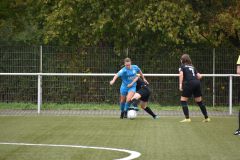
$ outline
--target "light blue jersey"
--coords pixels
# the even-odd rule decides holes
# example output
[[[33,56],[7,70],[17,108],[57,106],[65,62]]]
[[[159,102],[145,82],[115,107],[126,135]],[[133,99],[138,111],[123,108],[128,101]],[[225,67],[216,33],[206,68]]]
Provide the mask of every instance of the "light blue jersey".
[[[125,67],[120,70],[117,74],[122,80],[122,84],[120,90],[121,95],[126,96],[128,92],[132,91],[135,92],[136,92],[136,83],[130,88],[127,87],[127,85],[131,83],[133,81],[137,74],[138,73],[141,71],[139,67],[136,65],[131,65],[131,69],[129,69]]]

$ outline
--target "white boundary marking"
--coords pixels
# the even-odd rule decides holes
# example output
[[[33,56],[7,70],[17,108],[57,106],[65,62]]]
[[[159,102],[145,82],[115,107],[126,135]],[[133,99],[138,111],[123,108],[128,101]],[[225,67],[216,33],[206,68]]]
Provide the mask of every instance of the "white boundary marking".
[[[75,145],[68,145],[52,144],[39,144],[23,143],[12,143],[4,142],[0,142],[0,145],[9,145],[26,146],[35,146],[52,147],[57,147],[74,148],[80,148],[89,149],[106,150],[115,151],[128,153],[131,154],[127,157],[118,159],[113,159],[116,160],[132,160],[137,158],[141,156],[141,153],[138,152],[125,149],[110,148],[102,147],[87,146]]]

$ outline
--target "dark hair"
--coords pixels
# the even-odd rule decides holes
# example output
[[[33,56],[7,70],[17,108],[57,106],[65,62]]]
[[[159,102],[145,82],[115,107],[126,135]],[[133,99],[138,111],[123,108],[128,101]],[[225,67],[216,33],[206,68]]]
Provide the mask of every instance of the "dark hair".
[[[131,59],[127,57],[127,58],[124,59],[124,62],[131,62]]]
[[[182,64],[191,65],[192,65],[192,61],[189,55],[187,54],[183,54],[181,57]]]

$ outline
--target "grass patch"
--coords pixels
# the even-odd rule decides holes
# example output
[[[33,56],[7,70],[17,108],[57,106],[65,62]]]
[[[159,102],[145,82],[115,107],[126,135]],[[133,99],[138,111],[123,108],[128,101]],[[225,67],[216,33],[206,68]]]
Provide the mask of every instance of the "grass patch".
[[[44,110],[119,110],[119,106],[115,104],[98,104],[90,103],[86,104],[68,103],[64,104],[50,103],[44,103],[41,109]],[[37,106],[36,104],[30,103],[0,103],[0,109],[9,109],[28,110],[36,110]],[[182,110],[180,106],[162,106],[158,104],[151,104],[149,105],[152,109],[160,111],[168,110]],[[210,106],[206,108],[210,111],[228,111],[228,107],[226,106],[218,106],[214,107]],[[199,107],[195,106],[189,106],[189,110],[194,111],[199,111]],[[240,106],[234,106],[232,110],[237,111],[239,108],[240,110]]]
[[[141,157],[135,160],[200,160],[204,159],[209,160],[239,160],[240,137],[232,135],[237,126],[237,118],[233,117],[213,117],[211,123],[201,123],[202,118],[198,117],[192,118],[192,122],[187,124],[179,123],[180,117],[166,117],[155,120],[144,117],[139,117],[134,120],[125,119],[121,120],[117,117],[95,117],[73,116],[0,116],[0,128],[1,132],[0,137],[0,142],[18,142],[50,144],[63,144],[78,145],[97,146],[119,148],[123,148],[137,151],[141,153]],[[9,160],[29,160],[34,159],[43,160],[47,159],[70,160],[111,160],[126,157],[127,155],[123,153],[106,151],[101,150],[60,148],[58,147],[35,147],[0,145],[0,159]]]

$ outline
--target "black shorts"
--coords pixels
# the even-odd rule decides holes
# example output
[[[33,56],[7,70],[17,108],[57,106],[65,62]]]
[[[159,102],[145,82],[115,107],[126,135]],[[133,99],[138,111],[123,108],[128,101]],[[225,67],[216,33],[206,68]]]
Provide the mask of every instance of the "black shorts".
[[[141,96],[140,100],[146,102],[148,102],[151,92],[150,89],[146,86],[144,86],[135,93],[137,93],[141,95]]]
[[[203,96],[202,95],[200,81],[198,80],[191,80],[193,81],[186,82],[183,87],[182,96],[184,97],[188,97],[188,98],[192,97],[193,94],[194,98],[199,97]]]

